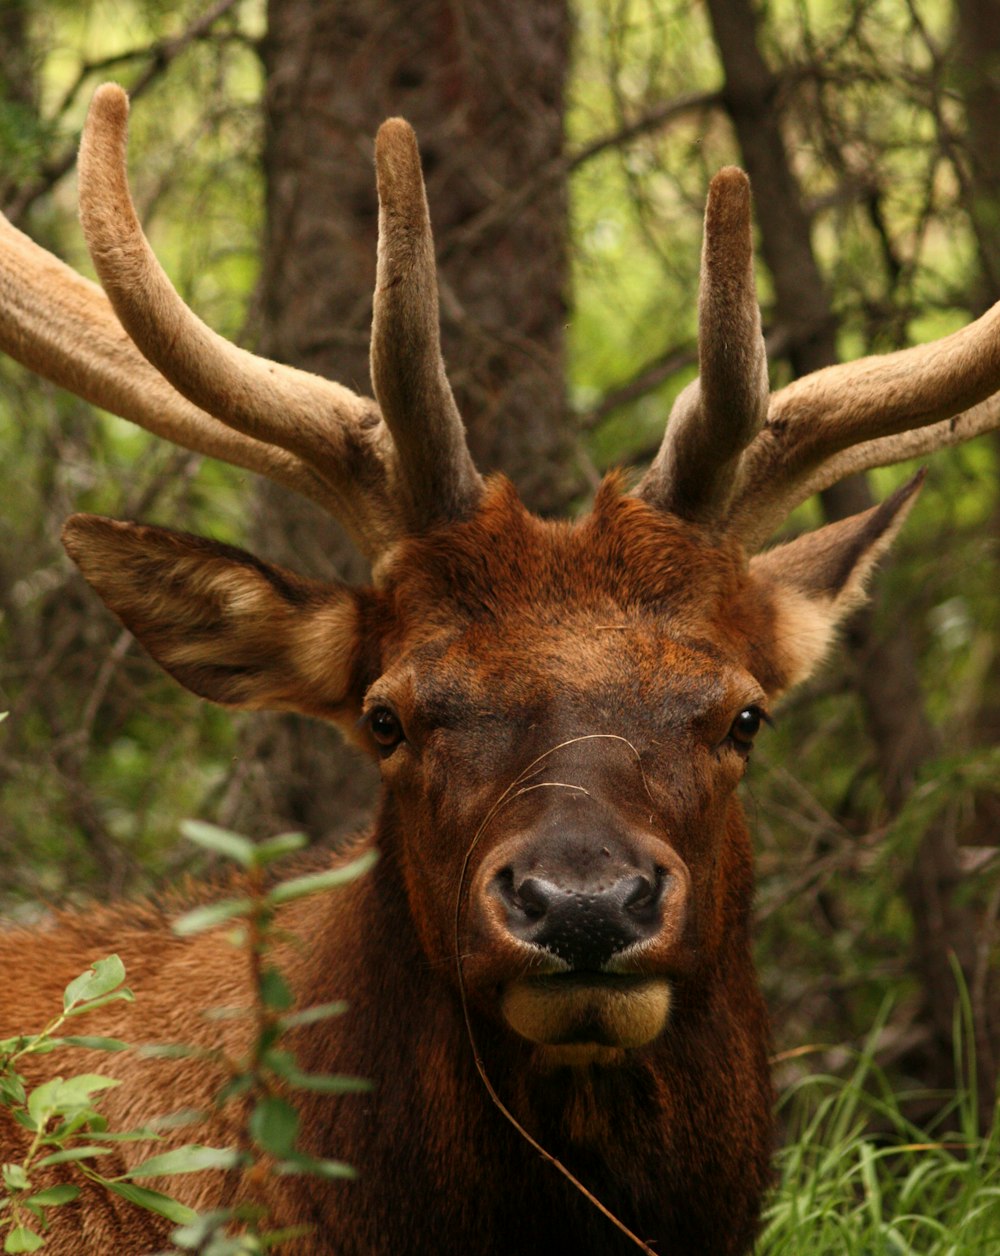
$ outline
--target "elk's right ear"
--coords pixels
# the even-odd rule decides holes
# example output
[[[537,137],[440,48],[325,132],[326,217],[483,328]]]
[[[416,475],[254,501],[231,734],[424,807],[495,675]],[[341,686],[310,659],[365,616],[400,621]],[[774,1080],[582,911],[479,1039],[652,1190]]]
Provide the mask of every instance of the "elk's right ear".
[[[349,716],[356,701],[351,692],[360,651],[359,595],[346,586],[313,582],[261,561],[236,548],[167,529],[115,521],[83,514],[71,517],[62,530],[63,544],[89,583],[156,660],[183,685],[200,696],[225,705],[253,709],[291,710],[328,719]]]
[[[825,657],[842,621],[866,600],[866,581],[905,521],[926,475],[920,471],[886,501],[860,514],[830,524],[753,558],[749,566],[754,576],[770,592],[774,616],[772,665],[778,680],[776,693],[802,682]]]

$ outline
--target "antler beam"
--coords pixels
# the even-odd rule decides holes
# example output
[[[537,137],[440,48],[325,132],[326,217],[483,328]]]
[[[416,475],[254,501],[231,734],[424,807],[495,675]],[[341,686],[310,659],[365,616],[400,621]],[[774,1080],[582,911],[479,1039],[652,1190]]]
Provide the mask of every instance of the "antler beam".
[[[1000,303],[972,324],[935,342],[827,368],[791,383],[772,397],[766,426],[744,454],[740,485],[727,521],[751,550],[760,546],[794,507],[814,493],[852,473],[917,457],[1000,427],[1000,339]]]
[[[336,514],[368,553],[375,553],[405,525],[387,490],[395,455],[374,403],[330,381],[256,356],[233,345],[212,331],[185,305],[161,268],[141,229],[130,194],[126,168],[128,101],[123,89],[107,83],[95,92],[84,131],[79,158],[80,219],[94,266],[121,324],[142,354],[180,394],[230,428],[260,442],[286,450],[315,471],[327,487]]]
[[[158,437],[269,477],[330,508],[330,495],[323,483],[305,463],[285,451],[235,432],[179,395],[142,356],[125,333],[102,290],[36,244],[0,215],[0,349],[29,369],[95,405],[133,421]]]
[[[326,379],[257,357],[228,343],[199,320],[175,292],[144,237],[129,191],[126,164],[128,100],[120,87],[105,83],[94,95],[80,151],[80,210],[87,243],[106,295],[2,221],[0,229],[4,266],[0,274],[0,347],[38,373],[174,442],[261,473],[316,500],[338,518],[372,561],[397,538],[469,511],[483,491],[441,361],[433,244],[415,136],[398,118],[384,127],[376,155],[380,202],[379,288],[375,301],[373,372],[386,423],[376,403]],[[48,294],[44,318],[37,315],[39,289]]]

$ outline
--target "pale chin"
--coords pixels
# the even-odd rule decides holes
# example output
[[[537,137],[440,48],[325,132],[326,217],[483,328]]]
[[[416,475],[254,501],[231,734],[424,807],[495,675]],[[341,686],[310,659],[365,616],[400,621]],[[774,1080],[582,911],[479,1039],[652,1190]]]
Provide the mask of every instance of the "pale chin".
[[[559,977],[552,979],[534,977],[509,983],[504,989],[501,1002],[502,1015],[510,1027],[522,1037],[548,1049],[542,1055],[552,1064],[580,1065],[621,1062],[628,1050],[644,1046],[660,1035],[667,1022],[671,1004],[671,990],[667,981],[653,978],[623,982]]]

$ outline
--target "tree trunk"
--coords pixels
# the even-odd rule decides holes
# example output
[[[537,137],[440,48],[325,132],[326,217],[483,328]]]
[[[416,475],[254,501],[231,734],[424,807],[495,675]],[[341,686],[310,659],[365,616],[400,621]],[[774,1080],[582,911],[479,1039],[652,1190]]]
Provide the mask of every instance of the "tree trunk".
[[[749,0],[707,0],[710,18],[725,77],[726,103],[753,186],[763,257],[774,282],[776,321],[790,331],[791,363],[797,376],[837,361],[834,317],[811,245],[809,224],[784,142],[776,103],[778,85],[759,48],[755,18]],[[953,1076],[952,1035],[956,989],[950,958],[955,954],[970,987],[976,963],[976,920],[959,896],[961,878],[954,835],[948,824],[934,822],[925,831],[904,887],[914,923],[915,949],[911,960],[923,993],[923,1021],[930,1033],[922,1070],[928,1086],[949,1085]],[[937,738],[922,703],[915,648],[904,623],[894,622],[892,640],[880,640],[875,630],[877,611],[871,606],[852,620],[847,637],[858,691],[876,753],[883,795],[889,814],[898,813],[923,763],[938,750]],[[873,500],[865,478],[859,475],[823,493],[823,511],[830,520],[865,510]],[[996,1079],[997,1042],[992,1042],[986,1007],[977,1007],[975,1027],[987,1116]]]
[[[970,304],[976,316],[1000,300],[1000,158],[996,138],[997,119],[1000,115],[1000,26],[995,0],[957,0],[956,85],[964,103],[967,126],[968,179],[961,181],[977,247],[979,267]],[[972,983],[973,996],[982,1004],[988,1025],[986,1034],[992,1053],[991,1065],[985,1069],[987,1085],[1000,1074],[1000,966],[993,960],[1000,937],[995,900],[991,917],[986,913],[982,927],[986,945],[980,946],[980,965]],[[994,665],[991,681],[982,695],[975,721],[975,735],[984,746],[1000,743],[1000,678]],[[997,846],[1000,826],[1000,791],[984,791],[976,800],[974,841]],[[1000,493],[995,494],[990,527],[993,541],[995,613],[1000,605],[995,556],[1000,553]],[[995,466],[1000,469],[1000,432],[991,434]]]
[[[545,513],[569,498],[577,476],[565,397],[567,218],[565,184],[547,184],[517,215],[472,232],[496,198],[526,181],[563,149],[563,89],[568,61],[569,23],[565,0],[467,0],[269,0],[269,30],[262,49],[266,75],[264,166],[267,184],[266,246],[259,300],[259,345],[265,354],[369,392],[368,339],[375,268],[377,214],[372,157],[374,132],[385,117],[401,113],[417,128],[439,256],[443,352],[476,460],[482,471],[503,470],[514,479],[528,505]],[[285,716],[253,720],[240,777],[231,793],[228,821],[245,829],[274,831],[291,823],[318,837],[355,826],[368,803],[373,773],[345,755],[331,730]],[[266,488],[261,492],[256,539],[264,554],[310,574],[363,578],[361,564],[337,529],[306,504]]]

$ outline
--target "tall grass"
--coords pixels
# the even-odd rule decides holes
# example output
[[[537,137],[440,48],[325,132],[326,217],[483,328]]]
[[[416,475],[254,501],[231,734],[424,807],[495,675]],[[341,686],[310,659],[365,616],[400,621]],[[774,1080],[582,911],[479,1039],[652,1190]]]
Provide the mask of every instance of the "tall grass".
[[[976,1079],[961,1007],[955,1037],[958,1087],[934,1120],[919,1127],[906,1116],[906,1110],[928,1095],[895,1093],[875,1060],[875,1048],[885,1017],[880,1019],[846,1078],[821,1073],[800,1080],[781,1099],[788,1138],[778,1158],[780,1181],[765,1212],[764,1229],[757,1249],[759,1256],[998,1256],[1000,1252],[1000,1102],[995,1107],[992,1128],[984,1134],[977,1129]]]

